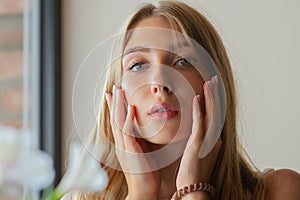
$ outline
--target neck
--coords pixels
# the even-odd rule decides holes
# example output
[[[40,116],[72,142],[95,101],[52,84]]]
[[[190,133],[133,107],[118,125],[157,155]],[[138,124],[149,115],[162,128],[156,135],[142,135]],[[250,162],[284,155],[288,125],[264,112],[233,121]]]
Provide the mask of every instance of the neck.
[[[160,176],[160,187],[158,199],[161,200],[167,199],[171,199],[171,198],[173,194],[176,190],[176,181],[177,171],[179,168],[180,163],[183,150],[184,150],[185,145],[186,141],[183,141],[175,143],[171,144],[168,144],[169,149],[164,150],[159,154],[159,158],[154,159],[158,162],[159,162],[161,158],[169,158],[173,156],[175,160],[172,160],[172,162],[166,166],[161,168],[162,169],[157,170]],[[166,145],[162,145],[150,143],[148,143],[148,146],[151,152],[159,150],[166,147]]]
[[[165,199],[171,199],[171,198],[173,194],[176,190],[176,181],[177,171],[179,167],[181,158],[179,159],[178,159],[174,162],[164,168],[163,168],[159,170],[161,181],[160,189],[159,191],[159,195],[158,199],[162,200]]]

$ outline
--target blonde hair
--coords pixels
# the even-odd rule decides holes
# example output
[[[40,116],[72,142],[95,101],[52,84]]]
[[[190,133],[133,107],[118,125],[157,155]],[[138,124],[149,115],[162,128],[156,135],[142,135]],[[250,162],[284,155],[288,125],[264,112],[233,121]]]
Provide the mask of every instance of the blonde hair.
[[[235,85],[233,75],[229,60],[223,44],[219,35],[211,23],[201,14],[193,8],[180,1],[159,1],[155,4],[146,4],[141,7],[130,17],[124,28],[124,32],[131,30],[141,20],[151,17],[159,17],[163,18],[169,22],[172,28],[177,29],[197,41],[209,54],[215,63],[223,80],[226,94],[226,114],[224,127],[221,135],[222,141],[222,148],[216,165],[211,178],[211,184],[215,186],[216,190],[216,195],[214,199],[230,200],[235,199],[268,199],[268,190],[262,173],[257,170],[249,160],[239,142],[237,135],[236,120],[236,109],[237,107]],[[103,93],[100,113],[100,124],[95,129],[93,135],[95,142],[104,142],[106,149],[103,159],[106,163],[114,163],[118,165],[115,154],[115,150],[112,144],[114,142],[110,125],[109,111]],[[81,194],[77,195],[78,199],[125,199],[127,194],[127,187],[125,178],[123,172],[112,168],[108,166],[103,166],[109,176],[109,182],[107,188],[102,193],[85,195]],[[111,92],[113,84],[118,85],[122,75],[121,62],[122,56],[118,59],[112,61],[107,77],[105,87],[105,92]],[[113,54],[112,58],[122,53],[124,47],[125,37],[120,37],[116,43],[117,45]],[[107,142],[107,139],[112,142]]]

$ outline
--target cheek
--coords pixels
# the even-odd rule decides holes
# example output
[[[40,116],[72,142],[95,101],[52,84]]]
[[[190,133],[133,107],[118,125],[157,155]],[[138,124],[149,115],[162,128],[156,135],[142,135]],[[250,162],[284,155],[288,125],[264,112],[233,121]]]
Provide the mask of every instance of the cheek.
[[[132,105],[136,105],[143,97],[145,92],[145,83],[141,82],[141,80],[145,80],[145,77],[141,77],[141,75],[137,74],[138,75],[133,75],[129,73],[125,73],[122,78],[122,82],[121,86],[125,93],[125,96],[128,103]]]
[[[135,106],[136,112],[136,118],[137,124],[141,126],[145,125],[149,123],[147,114],[147,110],[150,104],[149,99],[149,94],[150,88],[147,77],[147,73],[125,73],[127,74],[123,74],[122,81],[122,89],[124,90],[127,103],[131,105]]]
[[[146,102],[150,99],[148,98],[147,97],[147,89],[146,87],[142,87],[138,89],[127,88],[123,89],[124,91],[126,100],[128,104],[135,106],[136,114],[136,120],[139,126],[140,125],[141,126],[146,124],[148,123],[147,112],[148,107],[147,106],[151,104]]]
[[[145,102],[147,93],[147,87],[143,86],[144,87],[136,87],[134,84],[132,85],[127,84],[126,86],[122,86],[123,92],[124,90],[126,100],[128,103],[129,104],[136,106],[141,104],[141,102]]]
[[[200,80],[202,81],[198,81],[197,83],[193,84],[193,88],[196,94],[199,94],[201,99],[200,102],[200,108],[202,112],[203,113],[204,113],[205,107],[205,101],[203,88],[204,82],[205,84],[204,80]]]
[[[205,82],[201,75],[196,72],[192,75],[185,76],[193,90],[196,95],[200,95],[201,99],[200,103],[200,107],[203,113],[205,105],[205,102],[204,95],[203,86]]]
[[[133,96],[133,94],[135,90],[134,83],[131,81],[122,80],[122,86],[121,86],[125,93],[125,96],[128,103],[130,103],[131,100],[135,98],[132,98]]]
[[[201,75],[196,72],[194,74],[189,76],[190,77],[186,77],[186,78],[196,94],[200,94],[202,97],[203,93],[203,85],[205,82]]]

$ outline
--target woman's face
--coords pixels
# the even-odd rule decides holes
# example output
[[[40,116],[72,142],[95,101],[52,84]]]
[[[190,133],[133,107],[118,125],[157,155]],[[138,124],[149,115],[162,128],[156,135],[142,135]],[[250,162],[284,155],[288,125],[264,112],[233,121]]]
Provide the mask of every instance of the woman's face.
[[[136,118],[135,122],[136,136],[141,137],[152,143],[159,144],[166,144],[186,138],[191,134],[192,122],[192,98],[197,94],[203,95],[203,86],[204,80],[196,68],[189,61],[196,56],[192,48],[184,42],[178,37],[174,37],[174,32],[167,21],[161,18],[147,18],[136,24],[130,35],[126,44],[122,60],[122,68],[123,72],[122,81],[122,89],[124,90],[126,98],[128,104],[135,106],[136,110]]]

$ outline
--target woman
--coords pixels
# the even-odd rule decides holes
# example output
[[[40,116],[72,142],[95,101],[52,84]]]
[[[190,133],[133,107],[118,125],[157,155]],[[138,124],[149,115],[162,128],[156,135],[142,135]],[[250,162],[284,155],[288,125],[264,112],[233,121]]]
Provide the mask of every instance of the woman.
[[[201,200],[214,199],[230,200],[251,199],[300,199],[300,179],[299,174],[290,170],[281,170],[262,173],[251,165],[238,141],[236,126],[236,99],[235,88],[232,71],[225,49],[219,36],[213,26],[196,10],[181,2],[173,1],[160,1],[155,4],[146,4],[130,17],[124,29],[125,34],[117,39],[105,87],[106,93],[103,98],[100,117],[100,123],[95,130],[94,135],[95,143],[100,141],[106,145],[106,150],[102,159],[102,163],[109,176],[109,183],[105,191],[100,194],[77,195],[77,197],[87,199],[172,199],[197,199]],[[201,45],[210,58],[198,48],[194,41]],[[215,66],[216,70],[211,73],[206,71]],[[179,43],[184,48],[177,52]],[[207,66],[201,69],[200,65]],[[206,138],[211,138],[207,143]],[[195,61],[194,57],[200,58]]]

